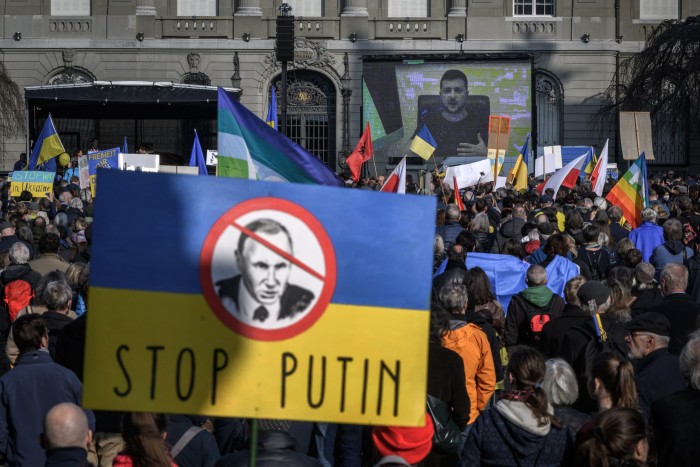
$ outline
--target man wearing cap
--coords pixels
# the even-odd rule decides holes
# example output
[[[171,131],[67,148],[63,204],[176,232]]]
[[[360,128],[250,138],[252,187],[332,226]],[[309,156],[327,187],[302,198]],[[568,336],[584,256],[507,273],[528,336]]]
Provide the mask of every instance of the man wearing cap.
[[[632,316],[636,316],[646,311],[647,308],[661,301],[664,297],[658,283],[655,279],[655,269],[653,265],[642,261],[635,266],[635,285],[631,291],[635,300],[631,306],[631,312]]]
[[[562,347],[562,357],[571,364],[576,374],[580,388],[587,388],[587,372],[586,349],[589,343],[599,338],[603,331],[614,348],[620,349],[620,353],[626,353],[627,346],[625,339],[627,335],[627,331],[613,319],[608,317],[606,313],[610,305],[610,291],[603,283],[596,281],[588,281],[579,288],[577,295],[582,309],[591,316],[588,320],[581,325],[569,329],[565,334]],[[580,390],[577,402],[577,409],[591,411],[595,410],[596,405],[585,390]],[[603,329],[599,332],[595,315],[599,316]]]
[[[670,339],[670,324],[667,318],[659,313],[649,312],[640,315],[623,325],[629,332],[626,340],[629,347],[628,358],[635,363],[635,379],[637,387],[638,401],[638,408],[649,422],[651,405],[658,400],[685,388],[686,384],[680,373],[678,357],[669,353],[668,346]]]
[[[15,227],[10,221],[4,221],[0,223],[0,252],[4,251],[9,250],[12,245],[17,242],[21,242],[25,244],[29,250],[30,254],[30,258],[34,258],[34,250],[30,244],[19,239],[15,234]]]
[[[648,262],[655,248],[664,243],[663,228],[656,224],[657,218],[657,214],[655,210],[651,208],[645,208],[642,212],[642,224],[630,233],[629,238],[634,243],[635,247],[642,252],[643,261]]]
[[[666,265],[661,274],[661,290],[665,298],[656,304],[648,307],[645,311],[661,313],[670,321],[670,338],[669,351],[675,355],[679,355],[687,340],[689,334],[696,329],[696,322],[700,314],[700,306],[685,292],[688,284],[688,269],[682,264],[671,263]]]

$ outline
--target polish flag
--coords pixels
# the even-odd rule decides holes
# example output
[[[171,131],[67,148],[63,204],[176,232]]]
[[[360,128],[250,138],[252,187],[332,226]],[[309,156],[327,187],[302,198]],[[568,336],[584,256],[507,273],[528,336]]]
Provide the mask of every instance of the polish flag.
[[[591,174],[592,189],[597,195],[602,197],[606,179],[607,178],[608,152],[608,146],[609,140],[606,140],[605,145]]]
[[[549,188],[553,189],[555,197],[560,187],[564,186],[571,189],[575,185],[581,171],[586,160],[586,155],[582,155],[568,163],[567,165],[560,169],[552,175],[543,187],[542,192]]]
[[[401,161],[395,168],[388,178],[385,182],[380,191],[385,192],[389,192],[396,193],[405,194],[406,178],[406,155]]]

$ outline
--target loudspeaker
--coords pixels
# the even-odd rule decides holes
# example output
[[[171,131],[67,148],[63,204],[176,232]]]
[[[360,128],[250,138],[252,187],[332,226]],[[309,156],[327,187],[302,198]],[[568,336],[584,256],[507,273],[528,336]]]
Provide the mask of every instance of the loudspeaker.
[[[294,61],[294,16],[278,16],[276,19],[276,37],[277,59],[279,61]]]

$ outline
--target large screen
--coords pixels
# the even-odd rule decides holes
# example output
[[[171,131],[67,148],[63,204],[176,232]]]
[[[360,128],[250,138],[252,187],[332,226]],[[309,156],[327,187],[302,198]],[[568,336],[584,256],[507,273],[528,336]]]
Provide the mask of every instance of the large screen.
[[[513,61],[430,61],[426,60],[396,61],[383,61],[365,60],[363,67],[363,122],[370,122],[376,158],[391,163],[396,163],[405,155],[414,156],[409,150],[411,141],[417,130],[425,125],[437,143],[435,155],[438,165],[448,156],[485,157],[488,143],[490,115],[511,117],[511,125],[504,169],[512,165],[523,143],[532,126],[532,69],[530,60],[517,59]]]

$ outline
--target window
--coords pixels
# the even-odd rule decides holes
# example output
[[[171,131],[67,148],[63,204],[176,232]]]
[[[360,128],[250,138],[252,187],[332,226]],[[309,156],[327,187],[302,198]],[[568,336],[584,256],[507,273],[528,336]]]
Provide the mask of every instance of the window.
[[[513,0],[514,16],[554,16],[555,12],[555,0]]]
[[[647,20],[655,20],[678,19],[678,0],[640,0],[640,19]]]
[[[536,77],[536,95],[537,117],[538,146],[551,146],[561,144],[562,124],[562,108],[563,94],[562,87],[558,79],[552,74],[543,70],[537,70]]]
[[[177,0],[177,16],[191,17],[194,16],[200,17],[213,16],[217,16],[217,0]]]
[[[323,17],[323,11],[322,6],[323,0],[286,0],[287,3],[292,7],[291,14],[296,17],[296,16],[303,17]]]
[[[90,0],[51,0],[51,16],[90,16],[91,12],[90,4]]]
[[[425,18],[429,17],[428,10],[428,0],[388,0],[388,12],[387,16],[390,18],[399,18],[412,17]]]

